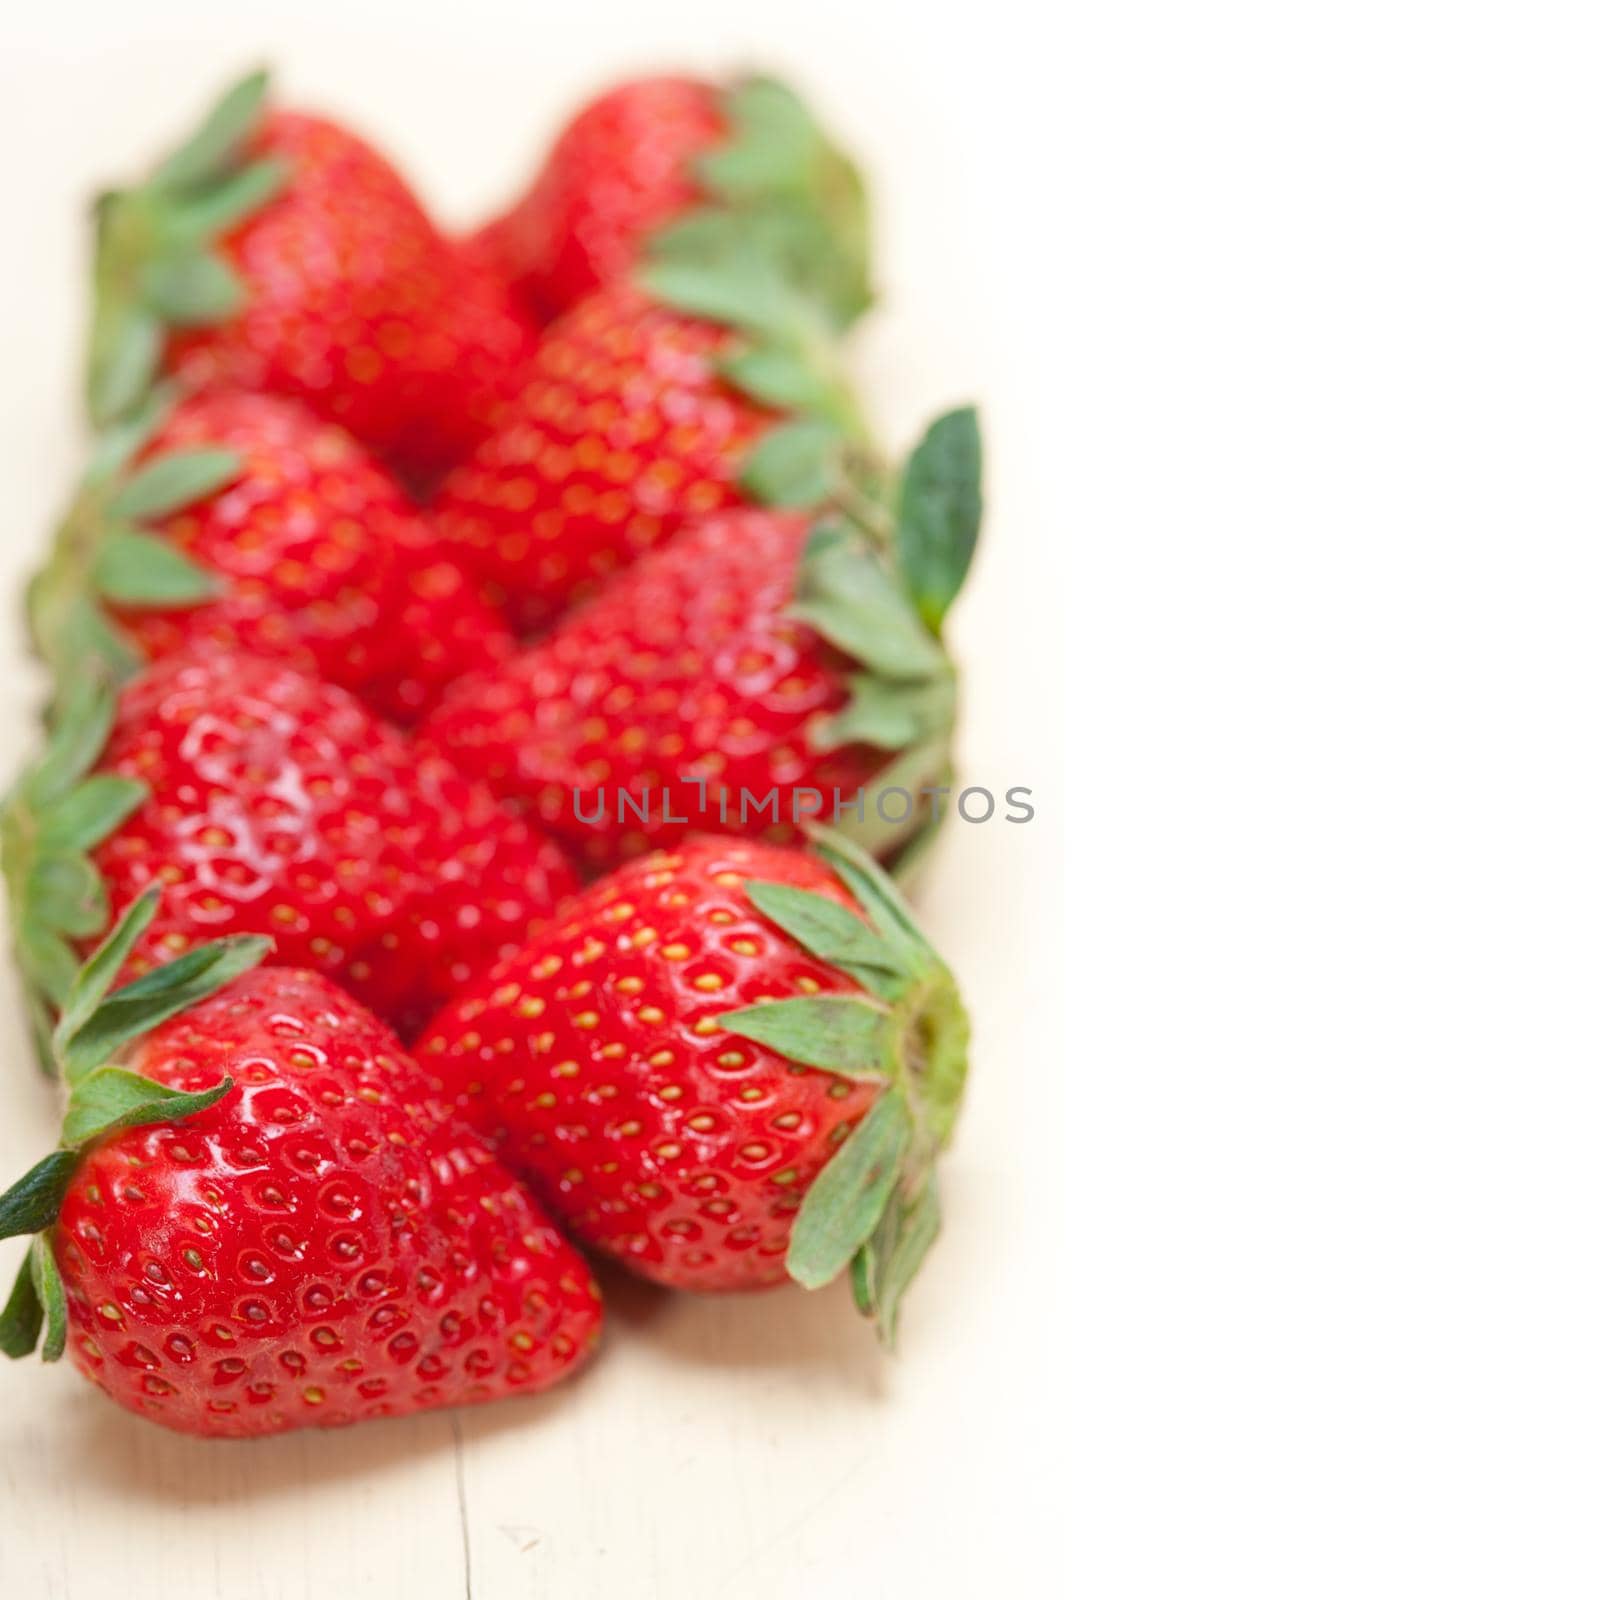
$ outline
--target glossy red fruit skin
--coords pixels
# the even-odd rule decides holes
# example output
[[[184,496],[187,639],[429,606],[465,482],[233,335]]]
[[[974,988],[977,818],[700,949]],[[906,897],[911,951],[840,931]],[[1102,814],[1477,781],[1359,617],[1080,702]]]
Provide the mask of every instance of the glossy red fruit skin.
[[[384,716],[413,722],[454,679],[507,658],[514,644],[509,630],[388,473],[351,435],[292,400],[272,395],[222,391],[201,393],[180,401],[146,449],[145,456],[208,446],[230,448],[242,458],[242,472],[227,488],[166,518],[158,532],[222,581],[219,596],[201,605],[167,609],[123,608],[115,618],[150,660],[190,647],[280,655],[361,696]]]
[[[165,886],[160,910],[136,948],[130,969],[136,973],[206,939],[229,933],[259,932],[275,939],[275,962],[322,971],[378,1004],[423,1005],[448,993],[455,980],[422,950],[403,950],[404,982],[386,973],[386,936],[404,933],[409,918],[426,919],[442,883],[446,910],[467,901],[480,839],[500,813],[482,789],[425,762],[407,740],[343,691],[267,658],[179,654],[157,663],[126,685],[99,769],[144,782],[148,800],[93,853],[115,917],[154,882]],[[530,861],[524,860],[524,931],[552,908],[534,903]],[[518,841],[532,862],[546,856],[542,841],[529,830]],[[486,966],[499,951],[499,940],[469,953]],[[511,875],[519,866],[509,851],[495,870]]]
[[[520,382],[533,340],[531,325],[515,311],[502,284],[476,267],[439,233],[401,176],[376,150],[333,122],[297,113],[274,112],[265,119],[251,153],[285,160],[291,175],[281,192],[224,238],[221,248],[247,287],[246,305],[223,325],[176,334],[168,344],[168,366],[192,386],[222,385],[293,395],[408,471],[424,479],[458,459],[488,430]]]
[[[800,1066],[717,1025],[718,1015],[762,1000],[861,992],[853,980],[814,958],[754,909],[742,887],[749,878],[790,884],[854,906],[829,870],[811,855],[741,840],[700,837],[627,866],[583,891],[524,950],[445,1008],[417,1042],[418,1057],[454,1088],[471,1121],[498,1138],[501,1153],[580,1242],[614,1255],[639,1274],[671,1287],[701,1290],[751,1289],[785,1281],[784,1257],[795,1213],[814,1178],[878,1095],[877,1085]]]
[[[53,1237],[67,1292],[72,1360],[118,1404],[177,1431],[208,1436],[253,1436],[537,1392],[575,1370],[592,1350],[602,1324],[599,1296],[586,1265],[381,1023],[321,976],[269,967],[255,971],[133,1046],[128,1066],[178,1090],[202,1090],[231,1075],[237,1088],[197,1117],[113,1134],[90,1148],[67,1191]]]
[[[503,595],[513,622],[527,630],[542,627],[649,549],[672,537],[687,521],[745,500],[736,480],[750,447],[777,419],[726,384],[714,367],[730,336],[725,328],[667,309],[630,286],[617,286],[587,298],[547,331],[533,362],[533,375],[501,427],[443,481],[433,507],[436,525],[466,566]]]
[[[465,778],[448,758],[424,746],[415,746],[415,787],[448,822],[447,849],[441,860],[425,862],[427,882],[423,891],[406,904],[395,924],[352,964],[352,976],[365,998],[408,1040],[452,997],[520,947],[554,914],[560,902],[580,887],[580,879],[562,851],[530,822],[501,806],[483,784]]]
[[[585,860],[602,867],[698,830],[715,829],[791,843],[796,789],[819,791],[823,821],[831,820],[836,799],[845,808],[888,758],[859,744],[819,754],[809,739],[846,702],[851,665],[808,626],[786,615],[807,533],[805,517],[745,508],[709,518],[633,566],[592,602],[508,663],[449,691],[422,730],[462,767],[520,805]],[[647,820],[618,803],[618,791],[649,800]],[[740,818],[741,790],[752,796]]]
[[[596,289],[625,278],[638,263],[649,236],[690,209],[702,196],[693,171],[695,159],[713,150],[728,135],[719,92],[710,85],[683,77],[666,76],[628,81],[589,103],[566,125],[528,190],[506,213],[480,231],[474,246],[495,262],[515,292],[541,321],[559,314]]]

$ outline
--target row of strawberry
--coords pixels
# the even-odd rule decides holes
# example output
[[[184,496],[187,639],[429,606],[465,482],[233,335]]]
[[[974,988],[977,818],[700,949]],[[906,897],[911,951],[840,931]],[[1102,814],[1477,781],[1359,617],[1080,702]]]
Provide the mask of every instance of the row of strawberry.
[[[937,637],[977,533],[977,441],[970,412],[941,419],[887,495],[832,352],[867,298],[860,185],[787,90],[761,80],[721,92],[673,79],[626,86],[575,120],[523,202],[463,249],[444,241],[382,158],[332,123],[265,109],[263,80],[241,84],[144,186],[101,200],[90,401],[102,442],[29,599],[35,639],[58,680],[50,750],[7,801],[2,832],[12,922],[41,1050],[71,1094],[61,1144],[0,1201],[0,1234],[37,1234],[0,1325],[6,1353],[65,1349],[121,1403],[191,1432],[255,1433],[542,1387],[581,1359],[600,1327],[594,1283],[520,1181],[581,1240],[677,1287],[728,1288],[854,1274],[858,1302],[891,1338],[898,1298],[938,1225],[931,1161],[949,1134],[965,1068],[965,1021],[951,981],[868,854],[840,837],[811,853],[725,838],[680,839],[707,794],[932,779],[947,767],[955,682]],[[861,811],[870,851],[905,854],[927,817],[878,826]],[[578,797],[603,785],[656,804],[585,816]],[[546,831],[603,877],[586,890]],[[391,473],[438,490],[421,511]],[[519,650],[505,617],[546,634]],[[415,1040],[412,1057],[360,1001]]]

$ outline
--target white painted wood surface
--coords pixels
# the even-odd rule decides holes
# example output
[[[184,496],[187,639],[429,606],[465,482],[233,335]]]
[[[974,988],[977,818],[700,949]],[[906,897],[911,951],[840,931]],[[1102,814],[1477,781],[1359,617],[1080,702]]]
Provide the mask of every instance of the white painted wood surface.
[[[923,891],[928,922],[967,985],[978,1036],[968,1117],[946,1181],[947,1233],[908,1304],[902,1356],[884,1361],[838,1290],[697,1302],[608,1276],[610,1331],[600,1360],[577,1382],[537,1400],[246,1444],[210,1444],[170,1435],[115,1410],[67,1367],[0,1370],[0,1594],[11,1600],[357,1600],[836,1595],[867,1600],[1044,1591],[1059,1560],[1054,1412],[1060,1279],[1052,1258],[1061,1062],[1048,1023],[1061,1000],[1056,845],[1063,796],[1050,760],[1060,530],[1039,480],[1056,458],[1015,352],[1036,354],[1025,302],[1048,282],[1049,261],[1003,259],[986,244],[1034,193],[1035,173],[1016,161],[1027,101],[969,94],[975,70],[1001,71],[939,7],[887,11],[834,3],[765,13],[744,3],[633,4],[542,19],[542,8],[453,4],[425,20],[379,5],[285,3],[259,28],[187,0],[149,0],[139,7],[67,3],[8,21],[0,100],[11,250],[0,265],[0,505],[0,759],[8,776],[30,742],[39,686],[15,626],[20,584],[80,458],[74,387],[83,320],[81,206],[95,184],[139,164],[236,67],[258,58],[277,62],[287,96],[347,114],[393,150],[444,214],[466,220],[513,187],[541,136],[573,102],[611,77],[649,65],[767,62],[798,77],[860,149],[877,189],[887,306],[861,340],[858,365],[889,439],[900,445],[938,405],[975,395],[989,413],[993,518],[956,635],[969,670],[966,769],[973,782],[1036,789],[1037,824],[952,828]],[[18,1173],[51,1139],[56,1109],[27,1062],[15,987],[3,979],[8,1114],[0,1120],[0,1174]],[[1027,1115],[1007,1109],[1017,1085],[1029,1088]],[[0,1247],[7,1281],[18,1248]]]

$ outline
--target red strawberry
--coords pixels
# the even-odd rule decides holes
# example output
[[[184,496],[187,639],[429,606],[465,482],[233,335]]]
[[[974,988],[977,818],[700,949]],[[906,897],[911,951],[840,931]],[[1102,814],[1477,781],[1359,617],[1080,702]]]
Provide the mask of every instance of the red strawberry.
[[[896,1302],[938,1226],[932,1163],[952,1130],[965,1075],[967,1022],[952,979],[871,860],[835,839],[818,844],[825,857],[704,835],[626,867],[577,895],[522,952],[447,1006],[418,1042],[419,1059],[437,1066],[478,1125],[499,1132],[502,1152],[581,1241],[615,1255],[644,1276],[673,1287],[714,1290],[762,1287],[792,1277],[812,1288],[852,1266],[859,1301],[892,1337]]]
[[[814,504],[834,483],[836,456],[863,443],[864,427],[836,365],[836,338],[867,303],[863,201],[853,169],[827,145],[800,103],[778,84],[756,79],[724,93],[675,78],[625,86],[584,112],[564,136],[530,195],[474,248],[511,254],[511,273],[564,315],[546,333],[529,383],[498,429],[443,485],[438,504],[440,528],[507,598],[515,620],[535,629],[697,515],[744,500],[790,505]],[[707,152],[691,174],[685,162],[702,147]]]
[[[738,477],[751,447],[778,419],[720,377],[717,362],[733,342],[726,327],[674,311],[625,286],[596,294],[547,331],[534,361],[534,375],[506,424],[445,479],[433,508],[439,531],[474,571],[506,596],[514,616],[529,627],[541,625],[693,517],[742,500]]]
[[[708,827],[788,841],[805,814],[829,816],[879,855],[900,848],[928,819],[933,796],[921,792],[947,773],[955,682],[936,632],[970,559],[979,517],[977,436],[972,412],[957,412],[935,424],[907,468],[894,538],[896,563],[881,561],[861,534],[832,519],[809,533],[803,517],[760,510],[731,511],[708,518],[616,579],[601,595],[507,665],[456,686],[424,725],[425,735],[599,865]],[[871,782],[879,790],[849,814],[859,789]]]
[[[530,350],[530,327],[513,312],[504,290],[443,238],[398,173],[372,147],[330,121],[288,112],[265,113],[266,77],[259,73],[233,88],[194,135],[140,187],[101,201],[96,275],[97,313],[91,348],[91,408],[98,423],[124,414],[137,403],[162,364],[194,384],[220,384],[294,395],[418,477],[434,473],[465,452],[493,422]]]
[[[599,1295],[584,1264],[384,1026],[320,975],[289,969],[245,970],[265,952],[265,939],[220,940],[107,995],[121,958],[155,907],[150,894],[75,980],[54,1043],[70,1096],[61,1145],[0,1199],[0,1235],[37,1234],[0,1322],[0,1349],[15,1358],[42,1344],[46,1361],[69,1349],[78,1367],[120,1405],[178,1431],[209,1436],[252,1436],[536,1392],[576,1369],[599,1338]]]
[[[688,212],[705,195],[692,164],[724,141],[728,130],[719,92],[710,85],[678,76],[627,81],[591,102],[565,127],[532,185],[504,216],[487,226],[478,242],[529,306],[546,319],[566,309],[598,287],[625,278],[637,264],[649,235]]]
[[[746,509],[713,516],[628,570],[597,598],[499,671],[459,685],[426,724],[426,735],[502,794],[526,804],[539,821],[601,866],[697,828],[740,827],[739,792],[755,797],[745,808],[748,830],[782,842],[796,837],[790,803],[752,811],[776,787],[787,802],[799,787],[852,796],[888,758],[862,743],[833,744],[823,732],[846,705],[852,663],[789,611],[809,525],[800,515]]]
[[[447,758],[420,746],[416,749],[415,787],[452,823],[447,856],[429,867],[426,889],[409,901],[395,925],[352,965],[351,979],[371,1005],[392,1022],[403,1037],[413,1037],[446,999],[515,951],[555,911],[560,901],[579,887],[578,878],[561,850],[526,820],[505,810],[482,784],[465,778]]]
[[[622,282],[645,260],[721,247],[732,231],[781,259],[786,273],[826,303],[839,327],[849,323],[869,304],[865,198],[859,176],[792,92],[772,79],[751,78],[725,88],[679,76],[626,81],[590,103],[565,127],[529,189],[505,214],[481,230],[472,243],[543,321],[570,308],[596,289]]]
[[[452,993],[463,966],[484,967],[543,918],[567,883],[540,837],[497,810],[480,789],[414,748],[347,693],[266,658],[178,654],[154,664],[125,686],[114,714],[109,696],[83,688],[66,708],[47,757],[7,804],[3,827],[5,867],[24,972],[58,1006],[74,966],[68,941],[81,945],[152,885],[166,886],[164,904],[132,954],[139,973],[217,933],[270,934],[284,963],[323,971],[405,1016]],[[399,954],[405,984],[385,972],[393,936],[440,918],[460,924],[481,889],[483,931],[461,947],[439,935]]]
[[[359,694],[384,714],[408,721],[427,709],[452,679],[508,656],[512,637],[389,476],[351,436],[287,398],[206,391],[111,434],[61,528],[52,560],[35,581],[31,605],[35,637],[60,680],[88,668],[124,674],[140,662],[195,646],[281,656]]]

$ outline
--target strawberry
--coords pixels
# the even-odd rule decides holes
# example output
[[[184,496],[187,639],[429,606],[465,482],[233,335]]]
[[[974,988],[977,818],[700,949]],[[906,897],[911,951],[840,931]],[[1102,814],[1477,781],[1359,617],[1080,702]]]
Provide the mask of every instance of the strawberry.
[[[438,758],[416,749],[347,693],[267,658],[173,654],[127,683],[117,703],[86,679],[73,689],[43,763],[26,776],[6,805],[0,836],[21,964],[34,994],[36,1022],[48,1001],[60,1006],[79,950],[151,885],[167,888],[163,904],[131,954],[137,974],[220,932],[270,934],[283,963],[313,968],[392,1008],[396,1021],[443,999],[466,972],[485,968],[547,915],[571,880],[544,840]],[[419,945],[399,949],[411,928],[424,931]]]
[[[351,978],[367,1001],[408,1038],[413,1037],[447,998],[517,950],[535,928],[553,915],[560,901],[579,887],[577,875],[559,848],[527,820],[504,809],[483,784],[465,778],[450,760],[424,746],[415,746],[414,787],[450,822],[447,855],[430,863],[423,891],[407,900],[397,921],[352,965]]]
[[[318,973],[255,967],[270,941],[239,937],[201,946],[117,990],[109,988],[159,898],[147,892],[74,979],[52,1044],[69,1097],[60,1145],[0,1199],[0,1236],[35,1235],[0,1322],[0,1350],[54,1360],[64,1352],[119,1405],[178,1431],[207,1436],[254,1436],[538,1391],[576,1369],[595,1346],[602,1316],[597,1290],[585,1265],[384,1025]]]
[[[523,196],[478,234],[472,244],[492,260],[531,310],[548,320],[601,286],[626,277],[637,263],[649,235],[682,216],[702,197],[692,163],[716,148],[728,132],[717,91],[708,84],[677,76],[629,80],[589,103],[564,127],[546,161]]]
[[[725,88],[687,78],[666,76],[626,81],[587,104],[565,127],[532,184],[506,213],[482,229],[473,246],[498,267],[525,303],[544,321],[566,310],[598,288],[620,282],[675,228],[680,242],[733,216],[746,232],[770,232],[786,241],[792,262],[808,264],[838,302],[845,321],[866,306],[865,202],[859,177],[847,159],[831,146],[796,95],[772,79],[752,78]]]
[[[503,597],[513,618],[527,628],[541,627],[629,561],[677,531],[687,519],[743,500],[738,473],[755,443],[779,421],[777,415],[745,397],[720,375],[717,362],[731,346],[731,332],[719,324],[681,314],[625,284],[593,295],[548,331],[534,359],[533,376],[505,425],[444,479],[433,507],[438,532],[466,565]]]
[[[359,694],[385,715],[408,721],[427,709],[450,680],[509,655],[512,637],[384,469],[350,435],[285,397],[216,391],[167,404],[161,398],[106,440],[58,534],[54,555],[34,583],[30,607],[36,641],[60,681],[85,668],[124,676],[142,661],[199,646],[283,657]]]
[[[788,91],[760,79],[727,94],[717,109],[729,137],[701,167],[705,201],[642,240],[643,218],[665,215],[685,190],[679,174],[644,197],[639,173],[673,166],[685,136],[683,102],[694,86],[627,88],[576,123],[518,216],[564,279],[587,278],[570,264],[594,248],[596,286],[546,330],[526,385],[495,431],[442,482],[436,504],[439,528],[526,630],[541,629],[612,574],[698,516],[733,504],[813,505],[834,485],[843,460],[867,451],[866,428],[838,366],[837,339],[867,302],[860,186]],[[677,131],[617,166],[619,137],[642,137],[658,115]]]
[[[492,425],[526,359],[533,335],[500,286],[442,237],[398,173],[370,146],[332,121],[266,108],[267,76],[257,73],[229,90],[195,134],[137,188],[111,193],[99,202],[90,380],[91,413],[100,425],[136,407],[162,366],[196,386],[216,384],[286,394],[300,399],[417,478],[426,478],[459,457]]]
[[[979,448],[974,414],[964,409],[936,422],[907,465],[894,527],[874,539],[836,515],[809,522],[796,514],[746,508],[712,515],[630,568],[594,600],[512,661],[449,691],[422,730],[463,768],[522,805],[544,825],[601,867],[705,827],[791,840],[804,814],[827,814],[880,856],[900,849],[930,821],[928,785],[949,771],[955,680],[937,634],[972,555],[980,515]],[[870,783],[879,791],[857,802],[857,791]]]
[[[581,1242],[616,1256],[639,1274],[671,1287],[705,1290],[752,1289],[792,1279],[815,1288],[850,1267],[859,1303],[892,1341],[899,1298],[939,1225],[933,1161],[950,1136],[964,1084],[968,1028],[954,982],[872,860],[839,839],[819,835],[819,855],[702,835],[627,866],[580,893],[521,952],[446,1006],[417,1042],[418,1058],[438,1068],[475,1124],[498,1133],[501,1152]]]

